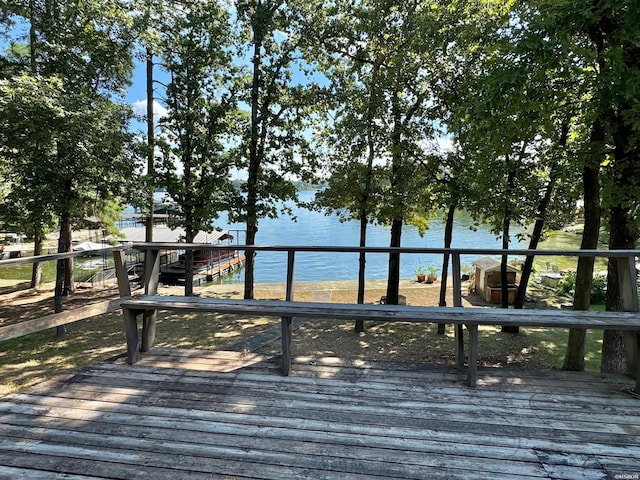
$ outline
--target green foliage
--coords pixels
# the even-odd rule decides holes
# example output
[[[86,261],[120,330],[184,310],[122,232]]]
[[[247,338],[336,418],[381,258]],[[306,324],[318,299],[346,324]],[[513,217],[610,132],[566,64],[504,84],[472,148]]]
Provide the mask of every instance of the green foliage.
[[[1,104],[3,127],[1,147],[2,156],[11,163],[10,175],[12,188],[9,197],[13,206],[24,209],[23,217],[30,219],[31,227],[23,226],[28,230],[50,228],[52,213],[68,215],[77,222],[95,213],[96,200],[122,194],[123,176],[129,176],[132,166],[123,149],[130,139],[126,129],[130,114],[128,108],[113,101],[113,97],[128,81],[131,70],[130,42],[126,34],[126,13],[115,1],[95,2],[77,0],[69,2],[48,2],[30,10],[15,4],[4,12],[32,25],[30,43],[25,48],[12,50],[13,68],[22,72],[16,72],[2,84],[3,95]]]
[[[602,275],[595,275],[593,279],[592,287],[591,292],[591,302],[595,304],[600,304],[605,302],[606,296],[607,284],[607,280],[606,276]]]
[[[182,214],[178,223],[185,227],[187,241],[192,241],[199,231],[211,231],[218,212],[226,208],[233,188],[229,178],[231,158],[225,146],[231,135],[233,117],[236,107],[236,98],[225,83],[225,76],[229,71],[232,62],[225,49],[229,47],[228,18],[213,1],[191,5],[166,15],[158,29],[161,40],[159,47],[164,64],[172,79],[166,89],[166,99],[167,115],[159,122],[164,134],[157,142],[160,146],[162,161],[157,167],[159,181],[179,206]]]
[[[2,216],[20,230],[34,235],[41,230],[45,232],[53,226],[55,213],[59,213],[62,208],[72,208],[76,223],[80,224],[84,218],[98,214],[95,208],[101,200],[122,193],[116,180],[118,174],[125,176],[129,167],[122,148],[129,138],[124,129],[127,110],[101,98],[87,105],[85,99],[74,96],[65,91],[61,78],[53,77],[47,79],[39,76],[21,75],[0,82],[0,107],[2,130],[0,134],[0,155],[11,164],[7,174],[11,187],[2,210]],[[62,188],[70,182],[71,192]],[[104,226],[115,224],[113,217]]]
[[[601,304],[605,301],[606,297],[607,281],[606,276],[602,275],[595,275],[592,280],[591,297],[591,304]],[[575,293],[575,284],[576,276],[575,272],[566,272],[559,281],[556,290],[559,293],[573,296]]]
[[[575,280],[576,276],[575,272],[568,271],[570,272],[566,272],[558,282],[556,289],[557,292],[561,294],[566,294],[573,295],[575,287]]]

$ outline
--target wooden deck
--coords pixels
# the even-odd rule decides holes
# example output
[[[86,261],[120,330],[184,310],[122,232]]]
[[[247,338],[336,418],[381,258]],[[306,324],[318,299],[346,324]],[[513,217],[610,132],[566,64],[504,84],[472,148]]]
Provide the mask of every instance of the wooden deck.
[[[153,349],[132,367],[120,360],[83,370],[63,381],[49,382],[23,393],[0,398],[0,479],[199,479],[240,478],[263,479],[531,479],[535,478],[588,479],[640,478],[640,401],[623,390],[634,382],[624,377],[574,373],[479,369],[478,388],[465,387],[461,376],[444,367],[387,363],[346,362],[335,359],[296,358],[291,377],[280,376],[278,362],[242,353]]]

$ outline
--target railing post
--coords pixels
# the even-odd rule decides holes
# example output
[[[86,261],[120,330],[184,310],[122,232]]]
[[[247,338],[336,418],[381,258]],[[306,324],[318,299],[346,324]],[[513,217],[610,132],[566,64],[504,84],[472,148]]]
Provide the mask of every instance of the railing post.
[[[126,260],[126,256],[124,250],[114,250],[113,253],[116,276],[118,284],[118,288],[120,297],[127,297],[131,295],[131,291],[127,271]]]
[[[155,248],[147,248],[145,251],[145,295],[156,295],[159,282],[160,264],[159,260],[160,260],[159,250]]]
[[[462,291],[461,272],[460,255],[458,252],[454,252],[451,254],[452,262],[453,288],[453,299],[454,307],[462,307]]]
[[[145,270],[146,275],[145,282],[145,295],[156,295],[159,283],[160,265],[160,251],[156,248],[147,248],[145,252]],[[145,352],[152,348],[155,342],[157,313],[156,310],[144,311],[143,317],[142,334],[140,351]]]
[[[462,307],[461,281],[461,277],[460,254],[457,252],[452,252],[451,256],[452,262],[453,288],[453,299],[454,307]],[[464,371],[464,339],[463,324],[454,324],[455,340],[456,369],[461,373]]]
[[[283,375],[288,376],[291,369],[291,347],[292,325],[292,317],[281,317],[282,360],[282,367]],[[295,250],[292,249],[288,250],[287,267],[286,288],[285,301],[293,301],[294,293],[294,278],[295,256]]]
[[[635,264],[635,256],[631,255],[623,257],[616,257],[621,306],[623,311],[632,312],[639,312],[637,282],[636,278],[637,274]],[[624,341],[626,357],[627,371],[630,374],[635,376],[636,381],[635,392],[640,394],[640,332],[634,331],[624,332]]]
[[[137,362],[140,357],[140,346],[138,342],[138,320],[135,310],[124,309],[123,313],[124,317],[124,329],[127,342],[127,362],[131,365]],[[113,257],[116,273],[116,277],[118,280],[118,291],[120,294],[120,298],[131,296],[131,286],[129,282],[129,277],[127,273],[127,267],[126,256],[124,250],[113,250]]]
[[[132,364],[136,363],[139,358],[139,352],[137,318],[135,311],[128,309],[123,310],[125,332],[127,347],[127,363]],[[119,250],[114,250],[113,253],[115,268],[119,292],[121,298],[131,296],[131,290],[127,272],[125,251]]]

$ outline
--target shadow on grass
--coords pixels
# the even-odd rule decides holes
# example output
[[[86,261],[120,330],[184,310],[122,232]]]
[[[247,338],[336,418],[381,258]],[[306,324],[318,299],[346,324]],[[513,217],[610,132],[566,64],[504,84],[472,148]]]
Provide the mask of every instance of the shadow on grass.
[[[0,347],[0,395],[12,392],[79,368],[101,362],[125,352],[125,341],[121,313],[111,313],[67,325],[67,335],[58,338],[52,329],[5,342]],[[454,365],[455,340],[452,327],[448,326],[445,335],[437,335],[435,325],[367,322],[367,331],[361,335],[354,332],[354,322],[323,321],[303,323],[293,332],[293,355],[335,356],[347,359],[385,360]],[[161,313],[158,321],[156,345],[168,348],[196,348],[220,350],[232,349],[245,342],[278,327],[279,319],[272,317],[242,317],[204,313]],[[542,369],[559,369],[562,363],[568,334],[566,329],[522,329],[519,335],[501,333],[498,327],[480,327],[479,360],[481,364]],[[587,370],[598,371],[600,362],[601,332],[589,332],[586,358]],[[276,337],[265,345],[261,344],[257,354],[280,354],[280,342]],[[52,298],[36,301],[35,312],[47,309],[50,314]],[[237,298],[242,294],[237,288],[217,295],[224,298]],[[25,306],[15,305],[14,315],[20,316]],[[7,315],[3,306],[3,317]],[[266,295],[272,297],[273,291]]]
[[[59,375],[69,374],[75,369],[102,362],[126,352],[122,316],[119,311],[68,324],[66,336],[57,337],[55,328],[2,342],[0,349],[0,395],[11,393]],[[242,339],[250,338],[277,324],[280,319],[256,317],[245,319],[234,316],[196,313],[172,314],[161,311],[158,316],[156,345],[169,348],[195,348],[225,350]]]
[[[15,293],[24,290],[28,290],[30,287],[30,282],[22,282],[14,284],[0,287],[0,295],[10,294],[11,293]]]

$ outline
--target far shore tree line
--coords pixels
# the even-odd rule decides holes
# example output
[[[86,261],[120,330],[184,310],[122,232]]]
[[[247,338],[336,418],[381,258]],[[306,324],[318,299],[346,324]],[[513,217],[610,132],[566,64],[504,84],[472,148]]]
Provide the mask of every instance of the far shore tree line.
[[[390,225],[390,247],[401,246],[402,225],[411,224],[423,231],[437,212],[445,212],[445,248],[451,245],[456,211],[463,210],[490,226],[508,249],[516,226],[532,226],[528,247],[535,249],[547,230],[575,215],[576,202],[581,201],[585,227],[580,248],[595,249],[601,229],[608,231],[610,249],[634,249],[639,236],[640,176],[640,3],[629,0],[466,0],[350,1],[248,0],[187,2],[171,0],[0,0],[0,40],[6,47],[0,55],[0,193],[0,220],[35,238],[35,254],[40,254],[46,233],[59,228],[59,252],[71,250],[71,232],[93,218],[112,231],[122,205],[131,204],[151,213],[154,189],[162,186],[179,205],[187,241],[213,226],[221,211],[229,211],[232,221],[246,223],[247,244],[254,245],[260,219],[288,213],[280,205],[297,199],[295,181],[326,184],[312,207],[360,223],[360,246],[366,245],[368,224]],[[146,65],[147,117],[137,119],[124,99],[136,59]],[[602,371],[621,371],[625,368],[622,332],[604,332]],[[574,309],[589,309],[594,260],[581,257],[577,266]],[[585,330],[570,330],[564,368],[574,370],[584,369]],[[73,291],[72,261],[58,261],[55,311],[62,309],[62,298]],[[608,265],[607,310],[622,309],[615,261]],[[399,255],[390,254],[387,302],[398,303]],[[254,298],[254,252],[246,258],[244,297]],[[522,308],[534,258],[526,258],[515,308]],[[364,302],[365,254],[360,255],[358,302]],[[440,305],[444,305],[449,258],[444,257]],[[132,120],[146,121],[146,133],[134,131]],[[163,106],[167,114],[154,120],[154,102]],[[34,265],[32,288],[39,284],[39,265]],[[152,241],[152,214],[148,214],[147,240]],[[507,255],[502,258],[505,288]]]

